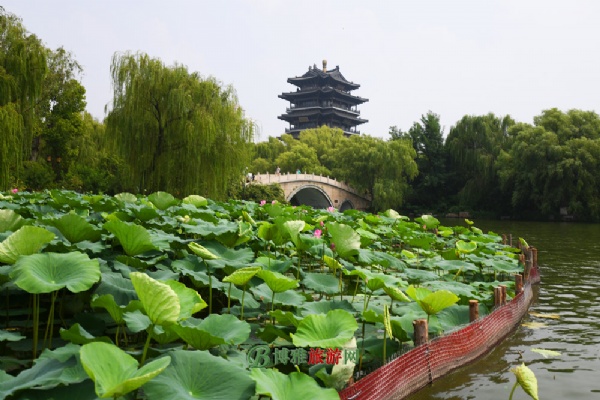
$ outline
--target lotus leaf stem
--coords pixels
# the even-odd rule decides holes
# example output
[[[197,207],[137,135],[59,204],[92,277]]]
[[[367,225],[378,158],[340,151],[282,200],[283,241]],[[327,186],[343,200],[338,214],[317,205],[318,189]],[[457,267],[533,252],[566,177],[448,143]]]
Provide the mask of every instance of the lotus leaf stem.
[[[144,365],[146,359],[147,353],[150,343],[151,335],[150,333],[154,327],[155,326],[151,325],[148,330],[147,333],[147,338],[144,346],[142,358],[140,363],[140,367]]]

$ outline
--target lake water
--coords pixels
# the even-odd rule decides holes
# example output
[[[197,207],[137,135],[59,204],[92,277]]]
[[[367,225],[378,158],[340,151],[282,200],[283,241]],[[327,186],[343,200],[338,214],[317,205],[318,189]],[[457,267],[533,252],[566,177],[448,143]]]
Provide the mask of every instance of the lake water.
[[[534,288],[534,300],[523,322],[544,324],[535,329],[521,325],[515,332],[483,359],[459,370],[412,396],[409,400],[442,399],[464,399],[491,400],[508,399],[515,378],[510,369],[524,362],[537,376],[540,399],[600,399],[600,224],[545,223],[475,220],[475,225],[485,231],[491,230],[497,233],[512,233],[515,244],[519,236],[525,238],[529,244],[538,248],[538,263],[540,267],[541,284]],[[531,351],[532,347],[562,352],[561,356],[548,358]],[[516,389],[513,399],[531,399],[520,387]],[[442,224],[450,226],[461,224],[460,220],[443,220]],[[544,314],[536,317],[530,313]],[[547,318],[552,314],[559,318]]]

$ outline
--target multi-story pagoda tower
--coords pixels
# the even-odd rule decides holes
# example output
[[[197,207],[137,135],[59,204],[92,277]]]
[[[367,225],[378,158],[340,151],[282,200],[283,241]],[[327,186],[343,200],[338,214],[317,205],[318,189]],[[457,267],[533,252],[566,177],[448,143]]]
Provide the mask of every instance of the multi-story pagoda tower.
[[[315,65],[300,77],[288,78],[287,82],[297,86],[296,92],[281,93],[278,97],[290,102],[290,107],[286,109],[286,113],[277,118],[289,122],[290,126],[285,132],[290,134],[297,138],[302,130],[316,128],[326,125],[330,127],[342,129],[345,135],[361,134],[357,131],[356,126],[369,121],[361,118],[357,106],[369,100],[351,94],[352,90],[358,89],[360,85],[346,80],[339,70],[339,66],[331,70],[327,70],[327,61],[323,59],[323,69],[318,69]]]

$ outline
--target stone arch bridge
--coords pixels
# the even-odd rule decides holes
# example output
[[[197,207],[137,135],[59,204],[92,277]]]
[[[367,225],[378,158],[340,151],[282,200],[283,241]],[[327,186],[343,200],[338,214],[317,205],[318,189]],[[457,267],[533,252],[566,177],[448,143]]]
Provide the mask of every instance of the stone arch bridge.
[[[308,205],[313,207],[322,209],[330,207],[334,207],[340,211],[350,209],[367,210],[371,204],[371,197],[360,193],[346,184],[331,178],[313,174],[291,173],[285,174],[260,174],[254,175],[254,183],[269,184],[277,183],[282,187],[286,200],[293,205]]]

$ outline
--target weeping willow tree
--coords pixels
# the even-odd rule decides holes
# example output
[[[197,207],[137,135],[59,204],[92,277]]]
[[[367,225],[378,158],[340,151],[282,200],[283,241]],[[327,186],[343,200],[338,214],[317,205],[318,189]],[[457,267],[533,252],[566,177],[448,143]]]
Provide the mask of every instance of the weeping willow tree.
[[[495,192],[499,189],[496,161],[508,137],[508,128],[515,123],[509,116],[500,118],[491,113],[483,116],[465,116],[451,128],[445,144],[450,160],[451,166],[454,170],[459,183],[460,188],[458,193],[460,205],[467,207],[480,207],[490,203],[495,197]]]
[[[248,147],[251,142],[253,133],[252,124],[245,118],[232,87],[223,87],[213,78],[204,79],[197,73],[191,73],[182,65],[166,66],[158,59],[154,59],[145,54],[127,54],[115,54],[112,61],[111,70],[114,91],[113,106],[107,117],[106,124],[107,134],[114,148],[123,158],[128,167],[126,186],[131,190],[151,192],[161,190],[180,195],[199,193],[218,199],[224,198],[229,182],[242,176],[244,167],[248,164]]]
[[[35,135],[35,105],[41,94],[43,79],[47,69],[44,47],[36,36],[29,34],[23,26],[20,19],[0,8],[0,190],[6,189],[19,178],[18,176],[23,160],[27,159],[31,153],[33,139]]]

